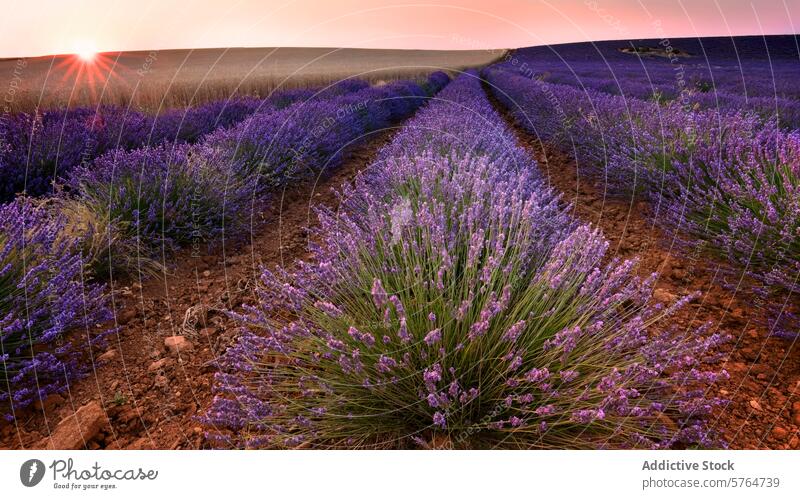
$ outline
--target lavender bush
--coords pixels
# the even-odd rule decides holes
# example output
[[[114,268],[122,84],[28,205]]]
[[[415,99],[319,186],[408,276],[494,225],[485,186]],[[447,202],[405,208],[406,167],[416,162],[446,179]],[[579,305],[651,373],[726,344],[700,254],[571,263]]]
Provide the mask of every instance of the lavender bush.
[[[76,249],[76,241],[62,237],[65,219],[23,197],[0,208],[0,409],[8,419],[13,421],[15,413],[35,401],[42,400],[50,394],[65,390],[70,382],[86,371],[85,358],[91,347],[108,332],[97,326],[111,318],[104,287],[87,283],[80,253]]]
[[[127,152],[119,150],[104,155],[86,167],[80,167],[74,174],[71,186],[77,200],[99,219],[111,221],[122,233],[126,240],[135,242],[144,257],[190,244],[218,244],[223,236],[242,232],[249,218],[250,206],[254,184],[241,179],[234,179],[227,173],[225,159],[201,154],[190,146],[166,146],[146,147]]]
[[[635,261],[603,263],[607,244],[595,229],[577,224],[538,176],[535,163],[520,149],[484,95],[473,72],[450,84],[436,100],[411,120],[356,186],[345,191],[342,212],[323,211],[313,259],[290,271],[263,272],[259,304],[240,317],[247,331],[224,358],[225,372],[217,377],[217,395],[206,421],[213,428],[209,436],[222,446],[345,448],[403,447],[526,448],[666,447],[685,443],[716,444],[701,420],[721,401],[705,398],[704,385],[723,375],[704,371],[699,366],[721,337],[696,335],[686,338],[652,327],[675,310],[647,307],[653,280],[634,277]]]

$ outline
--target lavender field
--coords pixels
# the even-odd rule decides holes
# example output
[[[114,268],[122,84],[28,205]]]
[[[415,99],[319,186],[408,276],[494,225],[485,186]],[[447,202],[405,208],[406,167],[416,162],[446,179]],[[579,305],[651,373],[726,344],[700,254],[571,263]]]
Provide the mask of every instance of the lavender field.
[[[797,356],[800,300],[800,53],[793,37],[743,37],[722,39],[641,40],[533,47],[501,53],[499,60],[460,70],[419,65],[416,76],[381,80],[342,76],[260,96],[239,95],[157,112],[110,104],[5,113],[0,122],[0,403],[0,446],[9,448],[570,449],[800,448],[800,360]],[[656,240],[644,246],[645,231]]]
[[[642,198],[653,206],[653,218],[690,246],[698,245],[730,261],[733,270],[755,279],[759,292],[776,305],[772,333],[796,338],[797,327],[791,314],[790,295],[796,292],[800,269],[798,172],[800,147],[796,82],[799,68],[794,37],[774,37],[767,40],[740,38],[740,49],[729,39],[711,39],[686,45],[698,54],[702,50],[711,51],[707,57],[636,57],[610,48],[608,42],[597,49],[584,47],[584,58],[578,57],[579,49],[568,47],[561,55],[579,60],[575,64],[543,63],[534,73],[521,74],[510,64],[500,64],[484,70],[495,96],[504,102],[522,126],[543,140],[553,141],[574,152],[580,169],[588,176],[601,179],[612,195]],[[519,52],[520,60],[538,61],[537,48]],[[596,50],[603,62],[586,62]]]

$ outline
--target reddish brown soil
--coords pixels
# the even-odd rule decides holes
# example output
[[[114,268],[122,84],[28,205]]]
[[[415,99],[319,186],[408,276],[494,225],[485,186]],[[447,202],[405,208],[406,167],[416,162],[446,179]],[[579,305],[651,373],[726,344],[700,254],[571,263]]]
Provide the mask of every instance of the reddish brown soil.
[[[45,403],[18,416],[16,424],[0,423],[0,448],[41,448],[67,441],[78,441],[78,447],[93,449],[194,449],[206,446],[197,418],[209,407],[216,358],[235,340],[238,325],[222,311],[241,310],[242,304],[254,302],[253,285],[260,275],[259,266],[287,265],[307,255],[307,228],[317,223],[312,208],[317,205],[336,206],[336,188],[351,180],[372,161],[378,149],[390,139],[394,132],[387,130],[372,135],[349,151],[344,163],[330,174],[296,184],[275,197],[260,215],[261,219],[248,242],[203,255],[180,254],[167,274],[114,289],[116,318],[121,330],[109,340],[110,360],[98,361],[103,352],[95,354],[95,370],[86,378],[74,383],[66,394],[49,398]],[[51,437],[58,423],[73,421],[77,410],[95,400],[106,414],[98,424],[102,428],[85,438],[70,424],[60,425],[78,435],[59,435],[55,442]],[[164,338],[176,335],[185,336],[192,344],[193,350],[171,355],[165,347]]]
[[[677,241],[654,224],[647,203],[606,197],[602,186],[580,177],[574,161],[567,155],[555,148],[540,144],[538,140],[515,127],[519,140],[535,156],[551,185],[563,194],[565,201],[572,203],[575,216],[599,227],[610,242],[610,254],[623,259],[639,258],[641,274],[659,273],[654,300],[669,301],[698,290],[702,292],[702,297],[681,310],[670,321],[688,333],[707,322],[713,323],[712,330],[720,330],[734,337],[726,347],[725,361],[714,367],[727,369],[731,379],[710,388],[710,392],[730,400],[728,407],[718,410],[710,424],[720,432],[731,448],[752,449],[800,449],[800,348],[785,340],[768,337],[764,322],[764,311],[750,305],[757,302],[745,282],[736,291],[722,284],[722,272],[727,269],[723,264],[703,255],[690,254],[677,248]],[[509,125],[514,125],[506,114]]]

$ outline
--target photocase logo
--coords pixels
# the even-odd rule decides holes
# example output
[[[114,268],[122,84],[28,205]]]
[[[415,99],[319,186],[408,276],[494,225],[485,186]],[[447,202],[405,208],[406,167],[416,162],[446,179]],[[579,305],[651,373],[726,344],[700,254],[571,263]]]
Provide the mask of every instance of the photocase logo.
[[[20,469],[20,479],[23,485],[27,487],[33,487],[39,484],[44,476],[45,470],[45,466],[43,462],[37,459],[31,459],[24,462]]]

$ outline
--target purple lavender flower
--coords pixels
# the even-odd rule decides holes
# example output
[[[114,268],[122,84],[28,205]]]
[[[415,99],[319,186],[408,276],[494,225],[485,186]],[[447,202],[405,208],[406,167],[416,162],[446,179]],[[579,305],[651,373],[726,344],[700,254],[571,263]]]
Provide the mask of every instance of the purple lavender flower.
[[[28,199],[18,198],[11,203],[0,207],[0,321],[0,410],[9,420],[14,420],[19,410],[54,393],[64,392],[70,382],[86,373],[90,351],[109,331],[96,325],[112,319],[104,287],[87,283],[82,259],[78,250],[79,242],[65,236],[65,219]],[[81,331],[69,340],[67,332]]]
[[[443,429],[446,428],[446,419],[445,415],[441,412],[438,411],[434,413],[433,418],[433,424]]]
[[[441,330],[437,328],[437,329],[432,330],[425,336],[424,340],[427,345],[431,346],[441,341]]]

